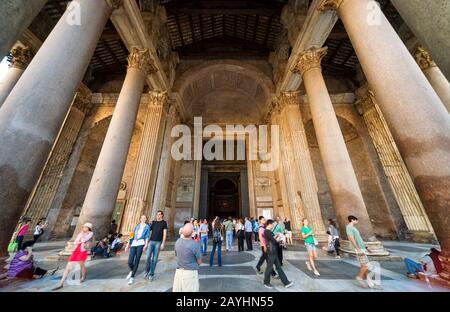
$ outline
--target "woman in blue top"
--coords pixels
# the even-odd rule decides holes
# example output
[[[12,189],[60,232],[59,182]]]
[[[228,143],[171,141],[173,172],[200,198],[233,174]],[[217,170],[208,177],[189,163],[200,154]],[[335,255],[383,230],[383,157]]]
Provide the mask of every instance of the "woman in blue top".
[[[222,244],[223,225],[220,222],[219,218],[217,216],[213,223],[213,243],[212,250],[210,258],[210,266],[213,266],[214,261],[214,257],[216,248],[217,248],[218,254],[218,266],[222,266],[221,252]]]
[[[310,260],[305,262],[307,266],[310,271],[313,270],[315,275],[318,276],[320,275],[315,266],[315,262],[314,261],[317,257],[317,253],[315,243],[315,239],[313,235],[313,230],[309,227],[309,223],[306,217],[303,220],[303,225],[301,229],[301,234],[308,252],[309,259]]]
[[[130,251],[128,261],[128,265],[130,269],[130,272],[127,277],[128,283],[129,285],[133,284],[135,275],[139,265],[142,253],[146,251],[148,245],[148,241],[150,234],[150,226],[147,222],[147,218],[144,214],[140,219],[140,223],[135,227],[130,240],[126,248],[127,250],[130,246]]]

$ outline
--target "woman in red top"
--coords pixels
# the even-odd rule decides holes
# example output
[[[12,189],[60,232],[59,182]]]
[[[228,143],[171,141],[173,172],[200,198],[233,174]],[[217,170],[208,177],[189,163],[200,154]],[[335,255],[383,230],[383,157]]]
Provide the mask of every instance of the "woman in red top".
[[[92,227],[92,223],[84,223],[82,230],[77,236],[74,242],[75,248],[68,260],[69,261],[63,274],[63,276],[58,286],[52,290],[57,290],[63,288],[64,282],[68,276],[73,266],[74,262],[78,262],[80,266],[81,275],[80,282],[83,282],[86,278],[86,271],[85,262],[87,258],[87,250],[86,243],[91,240],[93,236]]]
[[[24,221],[18,232],[18,235],[16,239],[17,247],[18,249],[16,250],[21,250],[21,248],[24,237],[28,231],[31,223],[31,219],[24,219]]]

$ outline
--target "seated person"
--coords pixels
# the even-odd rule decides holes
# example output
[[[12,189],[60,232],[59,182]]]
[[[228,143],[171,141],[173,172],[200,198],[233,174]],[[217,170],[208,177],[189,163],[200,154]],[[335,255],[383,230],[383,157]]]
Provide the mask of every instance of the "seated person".
[[[121,241],[122,235],[123,234],[118,234],[117,236],[111,244],[111,246],[110,251],[116,253],[122,249],[124,245],[125,244]]]
[[[32,247],[34,243],[33,241],[27,241],[21,245],[20,249],[15,255],[11,261],[8,268],[7,277],[10,279],[14,278],[35,279],[42,278],[48,271],[40,268],[34,265],[32,250]],[[58,269],[58,268],[50,272],[52,276]]]
[[[104,259],[105,258],[109,257],[109,251],[108,236],[105,236],[104,238],[97,243],[95,247],[93,247],[91,251],[93,255],[93,259],[94,259],[96,255],[103,255]]]
[[[442,265],[439,258],[440,253],[441,252],[434,248],[430,248],[430,253],[422,257],[419,261],[419,263],[409,258],[405,258],[404,261],[406,265],[407,271],[407,276],[411,278],[418,278],[418,274],[423,273],[421,274],[432,275],[438,274],[443,271]]]
[[[330,254],[334,252],[336,250],[335,248],[334,241],[333,237],[329,231],[325,232],[328,234],[327,241],[327,246],[322,247],[323,250]]]

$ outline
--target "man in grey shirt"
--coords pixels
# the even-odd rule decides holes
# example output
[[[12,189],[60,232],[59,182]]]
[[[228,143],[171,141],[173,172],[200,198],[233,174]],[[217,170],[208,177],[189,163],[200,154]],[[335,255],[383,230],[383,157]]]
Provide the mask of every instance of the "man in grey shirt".
[[[191,238],[193,230],[193,226],[191,223],[187,223],[182,229],[182,235],[175,244],[175,252],[177,259],[177,267],[174,279],[173,292],[199,292],[199,282],[198,273],[199,265],[202,263],[200,249],[200,244]]]

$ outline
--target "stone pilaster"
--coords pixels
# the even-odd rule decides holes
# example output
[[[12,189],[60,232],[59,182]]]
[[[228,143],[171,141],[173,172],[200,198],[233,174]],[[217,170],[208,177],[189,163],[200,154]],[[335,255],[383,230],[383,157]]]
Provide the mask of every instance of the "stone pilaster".
[[[141,140],[139,149],[138,156],[127,204],[121,225],[122,233],[128,235],[139,221],[140,217],[149,207],[149,195],[153,191],[150,187],[151,178],[154,173],[153,170],[157,170],[157,166],[153,163],[158,162],[155,156],[157,152],[157,143],[161,128],[161,124],[164,120],[165,116],[164,111],[164,106],[167,105],[167,92],[155,92],[153,91],[149,93],[149,101]]]
[[[387,124],[375,99],[373,91],[369,89],[358,101],[356,104],[358,110],[363,117],[381,162],[387,178],[397,201],[410,234],[416,239],[433,239],[434,237],[432,226],[425,212],[424,208],[405,165]]]
[[[414,52],[413,55],[420,68],[421,68],[431,85],[442,101],[446,107],[448,112],[450,112],[450,83],[441,71],[434,61],[429,53],[422,46],[418,46]]]

